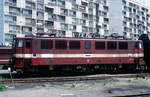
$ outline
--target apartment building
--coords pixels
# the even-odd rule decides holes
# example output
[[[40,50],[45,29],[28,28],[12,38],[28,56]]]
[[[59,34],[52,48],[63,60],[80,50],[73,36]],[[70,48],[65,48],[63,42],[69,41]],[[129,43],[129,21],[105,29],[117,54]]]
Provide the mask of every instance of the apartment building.
[[[116,32],[114,33],[119,33],[120,35],[124,35],[128,37],[128,38],[137,39],[138,39],[139,36],[144,33],[150,35],[150,10],[148,8],[141,4],[134,2],[131,0],[110,0],[108,1],[109,7],[109,12],[110,28],[110,32],[112,33]]]
[[[37,33],[43,33],[47,34],[51,33],[56,35],[58,37],[92,37],[93,33],[103,35],[108,33],[109,31],[109,13],[108,2],[105,0],[1,0],[0,3],[0,14],[2,18],[0,18],[0,26],[1,30],[0,28],[0,42],[10,46],[13,40],[13,37],[25,35],[29,35]]]

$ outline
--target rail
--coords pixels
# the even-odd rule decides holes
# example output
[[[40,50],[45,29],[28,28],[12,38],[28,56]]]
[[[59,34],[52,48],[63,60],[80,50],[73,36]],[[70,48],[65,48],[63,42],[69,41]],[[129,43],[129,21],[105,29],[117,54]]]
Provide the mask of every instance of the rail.
[[[25,78],[13,79],[14,84],[15,83],[34,83],[49,82],[57,82],[72,81],[77,81],[92,80],[99,80],[106,79],[121,78],[131,78],[144,77],[142,78],[146,77],[150,77],[150,73],[143,73],[141,74],[126,74],[110,75],[99,75],[83,76],[67,77],[55,77],[39,78]],[[12,81],[11,79],[2,79],[1,81],[0,79],[0,83],[6,83],[4,84],[8,83],[11,83]]]

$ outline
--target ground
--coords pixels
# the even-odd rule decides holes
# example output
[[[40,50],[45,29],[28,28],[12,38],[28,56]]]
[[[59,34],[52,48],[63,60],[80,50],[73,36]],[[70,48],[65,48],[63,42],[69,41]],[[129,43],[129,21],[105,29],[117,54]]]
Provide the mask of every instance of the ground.
[[[41,83],[19,84],[15,84],[15,88],[13,84],[7,84],[6,87],[9,88],[5,91],[0,92],[0,97],[101,97],[120,96],[130,95],[143,94],[149,94],[150,92],[150,78],[148,77],[144,78],[133,78],[127,79],[129,78],[111,79],[104,80],[88,81],[84,81],[66,82],[59,82],[45,83]]]

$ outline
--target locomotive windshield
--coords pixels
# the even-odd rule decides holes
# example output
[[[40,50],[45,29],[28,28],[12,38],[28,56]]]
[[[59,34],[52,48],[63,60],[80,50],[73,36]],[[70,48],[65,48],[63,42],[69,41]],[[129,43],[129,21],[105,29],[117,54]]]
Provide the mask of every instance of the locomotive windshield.
[[[140,41],[139,43],[139,47],[141,50],[142,46],[142,43]]]
[[[23,47],[23,40],[19,40],[18,43],[18,47],[21,48]]]

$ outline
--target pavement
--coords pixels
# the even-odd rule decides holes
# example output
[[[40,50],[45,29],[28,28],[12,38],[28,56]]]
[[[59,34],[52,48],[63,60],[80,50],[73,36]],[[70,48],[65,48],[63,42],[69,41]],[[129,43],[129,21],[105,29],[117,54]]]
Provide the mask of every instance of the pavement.
[[[150,78],[148,77],[146,78],[128,78],[110,79],[103,80],[87,81],[80,81],[64,82],[60,82],[42,83],[21,83],[15,84],[15,88],[13,85],[14,84],[7,84],[6,87],[9,88],[5,91],[0,92],[0,97],[107,97],[120,96],[133,95],[146,94],[150,94]],[[148,96],[147,96],[145,97],[150,97]]]

